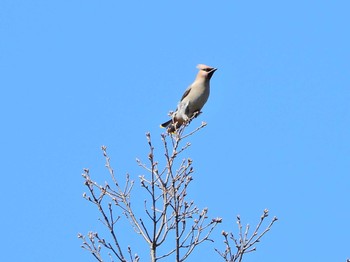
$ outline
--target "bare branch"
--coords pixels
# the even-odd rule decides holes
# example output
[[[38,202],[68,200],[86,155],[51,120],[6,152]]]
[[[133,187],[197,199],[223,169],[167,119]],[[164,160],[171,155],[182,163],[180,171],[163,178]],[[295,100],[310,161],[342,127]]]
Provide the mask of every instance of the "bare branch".
[[[192,144],[183,141],[206,126],[204,122],[200,126],[185,134],[188,123],[184,124],[172,134],[165,133],[161,135],[164,152],[164,159],[163,164],[155,160],[155,152],[150,133],[145,133],[149,150],[146,162],[136,159],[136,163],[145,173],[138,176],[140,189],[145,191],[145,198],[141,200],[132,198],[134,182],[127,173],[124,181],[120,182],[111,165],[111,160],[107,153],[107,146],[101,147],[105,161],[105,165],[112,183],[101,184],[91,179],[87,168],[83,170],[84,185],[88,188],[88,194],[84,193],[83,198],[96,206],[101,216],[100,220],[108,230],[110,240],[100,237],[98,233],[89,232],[87,236],[77,235],[83,242],[82,247],[90,252],[96,260],[103,261],[102,254],[102,249],[108,251],[109,260],[128,261],[136,262],[140,259],[137,254],[133,254],[130,246],[123,249],[120,243],[117,227],[121,218],[126,219],[136,233],[141,235],[150,250],[150,260],[154,262],[174,255],[177,262],[184,261],[192,254],[196,247],[206,241],[213,242],[210,236],[218,224],[222,222],[221,218],[208,218],[208,208],[200,209],[195,205],[194,201],[188,199],[188,191],[193,178],[194,169],[192,159],[186,158],[179,160],[178,156],[184,153]],[[273,219],[269,225],[261,232],[262,223],[268,215],[268,210],[265,210],[253,233],[249,236],[250,224],[243,229],[239,215],[237,218],[239,240],[235,239],[232,233],[222,232],[224,238],[225,250],[221,252],[215,249],[218,254],[226,261],[241,261],[244,254],[255,251],[255,245],[270,229],[277,218]],[[168,250],[158,248],[165,243],[174,243]],[[143,205],[143,209],[137,210],[138,205],[133,204],[137,201]],[[232,243],[238,251],[233,252]]]
[[[256,251],[256,247],[254,245],[258,243],[262,237],[270,230],[274,222],[278,220],[275,216],[265,229],[260,233],[258,233],[266,217],[268,217],[269,210],[265,209],[254,231],[250,237],[248,237],[250,227],[248,223],[243,234],[242,230],[242,226],[240,216],[237,216],[237,221],[239,236],[239,240],[235,239],[233,234],[222,231],[222,234],[224,238],[225,250],[221,252],[217,249],[214,250],[226,261],[229,262],[242,261],[244,254]],[[233,253],[231,245],[230,240],[233,242],[236,248],[236,253]]]

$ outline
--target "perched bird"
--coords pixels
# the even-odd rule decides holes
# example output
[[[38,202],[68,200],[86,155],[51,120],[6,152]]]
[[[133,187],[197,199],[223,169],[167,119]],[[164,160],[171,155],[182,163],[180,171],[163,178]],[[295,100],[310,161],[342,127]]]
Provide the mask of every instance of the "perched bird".
[[[214,73],[217,69],[200,63],[197,67],[199,71],[194,81],[186,90],[178,104],[176,111],[172,114],[172,119],[162,124],[161,123],[161,127],[168,128],[168,132],[173,133],[177,129],[185,122],[189,121],[192,117],[196,117],[208,99],[210,91],[210,80]]]

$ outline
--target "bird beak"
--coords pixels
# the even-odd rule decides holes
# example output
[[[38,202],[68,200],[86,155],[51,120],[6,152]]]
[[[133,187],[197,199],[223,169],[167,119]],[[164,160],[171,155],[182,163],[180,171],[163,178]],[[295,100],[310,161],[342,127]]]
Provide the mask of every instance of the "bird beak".
[[[208,73],[213,73],[219,68],[214,68]]]

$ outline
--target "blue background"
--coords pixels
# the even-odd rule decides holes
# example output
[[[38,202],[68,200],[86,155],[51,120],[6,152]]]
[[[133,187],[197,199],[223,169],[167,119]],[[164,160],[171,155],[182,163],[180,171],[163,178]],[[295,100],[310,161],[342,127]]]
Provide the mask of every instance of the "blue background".
[[[146,161],[148,149],[144,133],[151,132],[159,158],[162,158],[159,124],[167,119],[167,112],[174,109],[183,92],[195,77],[197,64],[202,63],[219,68],[212,80],[211,96],[200,117],[191,124],[193,128],[205,120],[209,125],[190,139],[192,146],[184,156],[190,156],[194,161],[195,172],[190,195],[200,208],[209,207],[209,217],[222,217],[224,221],[213,234],[214,244],[205,244],[191,255],[188,261],[222,261],[212,248],[223,248],[221,230],[236,232],[235,216],[240,214],[244,223],[256,224],[264,208],[280,219],[257,247],[257,252],[247,255],[245,261],[345,261],[350,255],[349,235],[350,227],[349,187],[350,183],[350,119],[350,72],[349,1],[195,1],[161,2],[80,1],[0,0],[0,99],[1,121],[0,151],[2,195],[1,214],[1,261],[95,261],[88,252],[81,250],[77,233],[104,229],[97,220],[99,213],[81,196],[85,190],[81,175],[83,167],[90,168],[91,176],[102,183],[108,175],[99,146],[107,145],[116,172],[122,180],[128,171],[134,180],[145,172],[134,163],[136,157]],[[120,232],[125,238],[124,248],[131,243],[134,251],[148,262],[147,246],[123,226]],[[144,199],[136,189],[135,203]]]

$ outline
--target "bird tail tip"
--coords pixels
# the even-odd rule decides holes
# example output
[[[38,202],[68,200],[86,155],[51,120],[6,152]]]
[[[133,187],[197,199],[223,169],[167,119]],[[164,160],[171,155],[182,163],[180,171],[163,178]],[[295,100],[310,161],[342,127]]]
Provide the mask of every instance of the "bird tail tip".
[[[166,128],[167,127],[171,124],[172,120],[169,120],[165,122],[160,125],[161,128]]]

